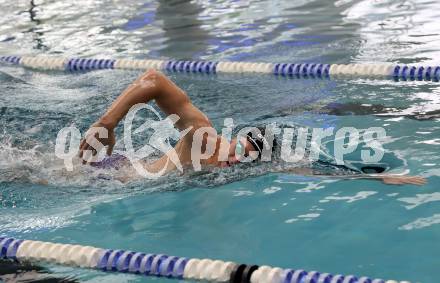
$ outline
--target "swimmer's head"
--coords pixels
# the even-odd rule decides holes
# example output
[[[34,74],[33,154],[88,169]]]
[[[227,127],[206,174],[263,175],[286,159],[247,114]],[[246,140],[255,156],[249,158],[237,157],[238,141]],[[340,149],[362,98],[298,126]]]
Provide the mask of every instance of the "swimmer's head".
[[[251,130],[244,135],[238,136],[232,139],[230,143],[228,158],[228,165],[236,164],[244,160],[250,158],[252,153],[253,155],[252,157],[254,162],[260,160],[263,153],[263,150],[268,149],[273,150],[277,143],[275,139],[273,141],[271,145],[268,141],[265,136],[265,128],[260,127],[256,127]],[[255,158],[255,154],[257,155]]]
[[[378,166],[374,166],[370,165],[372,166],[365,166],[361,168],[361,171],[366,174],[378,174],[383,173],[386,169],[386,168]]]

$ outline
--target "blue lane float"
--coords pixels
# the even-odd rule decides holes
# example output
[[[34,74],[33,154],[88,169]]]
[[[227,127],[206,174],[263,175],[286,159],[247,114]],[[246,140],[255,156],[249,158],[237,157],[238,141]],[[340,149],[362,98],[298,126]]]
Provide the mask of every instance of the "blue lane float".
[[[312,63],[265,63],[243,62],[209,61],[160,60],[99,59],[93,58],[73,58],[38,56],[0,56],[0,62],[37,69],[58,70],[63,70],[71,72],[75,72],[110,69],[134,69],[145,70],[151,68],[173,72],[212,74],[223,73],[257,73],[272,74],[276,76],[292,78],[322,79],[351,77],[355,79],[374,78],[383,78],[392,79],[396,81],[431,81],[438,82],[440,79],[440,66],[411,66],[387,63],[367,64],[334,64]]]
[[[170,256],[163,254],[153,254],[121,250],[103,249],[87,246],[64,244],[36,241],[22,240],[6,237],[0,237],[0,259],[27,262],[25,261],[47,262],[85,268],[91,268],[108,272],[130,273],[140,275],[192,280],[201,280],[215,282],[246,283],[399,283],[398,281],[392,280],[373,279],[368,277],[358,277],[351,275],[335,275],[313,271],[308,272],[304,270],[283,269],[274,267],[242,264],[206,259],[191,259],[183,257]],[[400,281],[400,283],[410,283],[407,281]]]
[[[21,57],[17,56],[1,56],[0,58],[0,62],[11,63],[9,64],[14,64],[18,65],[20,62]]]
[[[279,64],[275,64],[273,73],[275,75],[295,77],[299,78],[301,77],[306,78],[310,77],[311,78],[329,78],[330,74],[329,72],[330,68],[330,64],[315,64],[311,63],[299,64],[277,63]]]
[[[218,62],[207,61],[176,61],[170,60],[165,63],[165,68],[167,71],[195,73],[201,73],[212,74],[216,73],[216,69]]]
[[[67,64],[65,69],[69,71],[88,71],[93,70],[108,69],[112,69],[114,68],[114,64],[116,60],[104,59],[88,59],[74,58],[68,60]]]
[[[393,78],[397,81],[416,81],[414,80],[421,81],[425,80],[430,81],[438,82],[440,79],[440,66],[418,66],[396,65],[393,71]]]

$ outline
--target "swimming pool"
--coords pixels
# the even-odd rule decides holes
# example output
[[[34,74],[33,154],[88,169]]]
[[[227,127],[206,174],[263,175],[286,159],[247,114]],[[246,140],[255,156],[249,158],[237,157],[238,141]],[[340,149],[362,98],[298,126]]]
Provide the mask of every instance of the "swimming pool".
[[[1,94],[0,99],[1,130],[0,142],[0,234],[20,238],[161,253],[200,258],[211,258],[277,266],[418,282],[436,282],[440,213],[436,205],[440,195],[437,191],[439,157],[438,112],[440,108],[438,83],[430,82],[350,79],[330,80],[293,79],[254,74],[209,76],[169,72],[172,79],[188,93],[195,104],[207,113],[218,129],[226,116],[241,124],[274,122],[312,127],[384,127],[389,137],[384,147],[404,162],[396,168],[427,177],[429,182],[422,187],[385,185],[376,181],[350,180],[282,174],[260,175],[251,169],[194,177],[171,176],[164,181],[138,181],[127,184],[99,178],[97,172],[87,167],[78,168],[72,173],[64,173],[62,162],[54,154],[55,137],[61,128],[74,124],[83,132],[140,72],[123,70],[70,73],[40,71],[0,65]],[[35,1],[1,4],[6,16],[0,20],[0,54],[125,58],[164,58],[269,62],[392,63],[438,65],[438,36],[435,26],[439,4],[428,1],[366,1],[216,1],[156,1],[127,3],[114,1],[64,3]],[[66,277],[82,281],[169,281],[162,278],[148,278],[48,265],[43,265],[56,277]],[[329,113],[324,109],[333,103],[352,105],[344,113]],[[393,112],[386,116],[374,116],[374,105],[384,111]],[[355,112],[362,115],[343,115]],[[48,184],[37,184],[46,179]]]

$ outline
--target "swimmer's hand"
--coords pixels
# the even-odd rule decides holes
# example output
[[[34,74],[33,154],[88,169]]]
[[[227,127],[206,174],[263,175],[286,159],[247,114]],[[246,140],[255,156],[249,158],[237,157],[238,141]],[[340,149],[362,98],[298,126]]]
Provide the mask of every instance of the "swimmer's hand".
[[[398,185],[410,184],[413,185],[423,185],[427,183],[427,182],[426,178],[419,176],[411,176],[391,175],[387,175],[385,176],[381,176],[377,178],[381,179],[385,184]]]
[[[297,167],[299,168],[292,168],[287,170],[283,170],[282,172],[308,176],[324,176],[336,178],[357,179],[370,179],[382,181],[383,183],[393,185],[403,185],[407,184],[412,185],[418,185],[420,186],[426,184],[427,182],[426,178],[419,176],[390,175],[385,174],[383,175],[356,175],[358,176],[349,175],[343,176],[339,175],[335,176],[336,175],[332,175],[318,174],[320,173],[309,168],[303,168]]]
[[[102,145],[107,147],[107,155],[111,155],[115,144],[115,136],[113,127],[107,125],[99,121],[91,125],[90,129],[86,133],[85,138],[81,141],[79,151],[79,157],[83,159],[82,163],[85,164],[89,161],[83,158],[90,158],[84,155],[85,150],[91,150],[93,158],[103,148],[95,148],[99,146],[95,141],[99,141]],[[96,130],[96,128],[103,128],[108,132],[107,138],[103,138],[99,137],[99,133]]]

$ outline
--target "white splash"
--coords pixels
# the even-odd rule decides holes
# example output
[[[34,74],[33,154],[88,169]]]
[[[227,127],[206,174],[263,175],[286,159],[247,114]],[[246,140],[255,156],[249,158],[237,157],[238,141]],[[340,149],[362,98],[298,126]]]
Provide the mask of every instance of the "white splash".
[[[400,230],[407,230],[420,229],[428,227],[432,225],[439,224],[440,224],[440,214],[434,214],[433,216],[424,218],[420,218],[410,223],[404,225],[398,228]]]
[[[326,188],[326,185],[337,181],[338,180],[323,180],[319,182],[311,182],[306,184],[308,185],[304,188],[296,190],[296,192],[301,193],[308,193],[325,188]]]
[[[281,189],[282,188],[273,186],[271,187],[265,188],[263,191],[264,194],[273,194],[281,190]]]
[[[246,190],[237,190],[233,191],[233,193],[234,198],[235,197],[246,196],[250,196],[254,194],[254,192]]]
[[[311,213],[307,214],[299,215],[298,218],[316,218],[320,216],[320,214],[318,213]]]
[[[320,203],[324,203],[332,201],[345,201],[348,203],[350,203],[368,198],[368,197],[378,193],[375,191],[362,191],[352,196],[328,196],[324,198],[325,199],[319,201]]]

